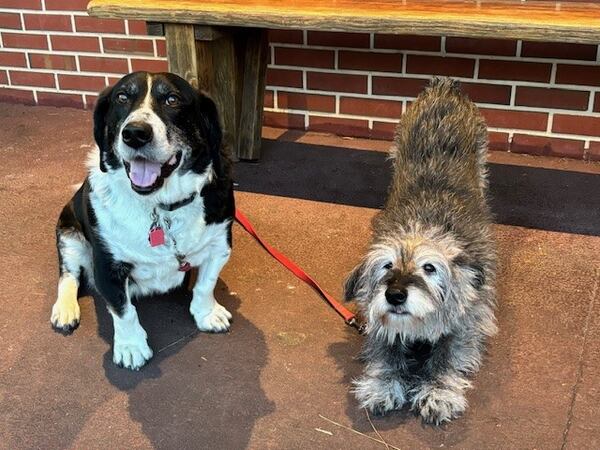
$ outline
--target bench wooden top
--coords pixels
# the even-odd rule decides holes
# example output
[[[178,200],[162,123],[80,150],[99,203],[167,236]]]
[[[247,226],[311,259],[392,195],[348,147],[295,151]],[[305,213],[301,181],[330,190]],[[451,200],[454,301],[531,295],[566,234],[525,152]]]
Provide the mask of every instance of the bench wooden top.
[[[600,4],[588,2],[573,2],[498,0],[463,1],[457,0],[126,0],[92,0],[88,6],[89,14],[96,17],[137,19],[156,22],[284,29],[312,29],[316,30],[383,33],[506,38],[561,42],[600,43]]]

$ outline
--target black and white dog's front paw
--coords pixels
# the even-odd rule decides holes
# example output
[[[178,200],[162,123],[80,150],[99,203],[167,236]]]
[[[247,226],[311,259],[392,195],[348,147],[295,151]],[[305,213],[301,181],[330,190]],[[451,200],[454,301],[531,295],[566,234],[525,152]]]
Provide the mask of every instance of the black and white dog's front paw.
[[[70,334],[79,326],[81,313],[77,298],[78,282],[74,277],[66,275],[61,278],[59,283],[57,299],[52,308],[50,321],[53,328],[57,331],[64,334]]]
[[[190,306],[190,311],[194,318],[197,326],[200,331],[218,333],[227,332],[230,327],[231,314],[227,309],[211,298],[211,299],[204,301],[201,300],[192,302]]]
[[[361,407],[365,408],[375,415],[383,415],[393,410],[397,410],[401,409],[405,402],[405,392],[403,384],[399,380],[393,379],[383,379],[367,375],[364,375],[353,383],[353,391]]]
[[[461,415],[466,409],[468,404],[464,394],[464,390],[471,385],[466,380],[462,380],[459,387],[456,382],[451,385],[424,385],[415,390],[412,399],[412,410],[418,413],[424,422],[430,424],[439,425],[452,420]]]
[[[129,340],[124,342],[120,341],[115,341],[113,348],[113,361],[117,366],[133,370],[138,370],[146,364],[153,356],[153,352],[147,343],[145,339],[141,340]]]

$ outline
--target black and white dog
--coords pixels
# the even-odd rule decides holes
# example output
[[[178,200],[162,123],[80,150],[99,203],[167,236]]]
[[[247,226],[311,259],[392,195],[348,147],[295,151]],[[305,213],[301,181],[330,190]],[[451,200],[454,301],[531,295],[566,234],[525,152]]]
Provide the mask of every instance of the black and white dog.
[[[83,184],[61,213],[56,230],[60,270],[57,300],[52,309],[51,322],[58,331],[69,332],[78,326],[80,318],[77,291],[83,275],[106,301],[114,323],[113,361],[118,365],[137,370],[153,356],[131,299],[137,296],[167,292],[181,285],[186,271],[198,267],[198,275],[190,310],[199,329],[208,332],[228,331],[231,314],[215,300],[213,292],[220,272],[231,254],[231,231],[234,207],[230,160],[224,148],[217,110],[212,100],[194,89],[183,79],[173,74],[136,72],[128,75],[99,95],[94,113],[94,135],[98,149],[90,158],[89,173]]]

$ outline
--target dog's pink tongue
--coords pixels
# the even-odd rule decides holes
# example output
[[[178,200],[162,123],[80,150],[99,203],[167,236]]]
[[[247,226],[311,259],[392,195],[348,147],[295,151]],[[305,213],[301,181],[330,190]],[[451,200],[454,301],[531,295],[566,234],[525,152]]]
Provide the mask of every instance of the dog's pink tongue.
[[[151,162],[144,159],[133,159],[130,164],[130,180],[136,185],[140,187],[147,187],[152,185],[156,180],[160,174],[161,170],[161,165],[155,162]]]

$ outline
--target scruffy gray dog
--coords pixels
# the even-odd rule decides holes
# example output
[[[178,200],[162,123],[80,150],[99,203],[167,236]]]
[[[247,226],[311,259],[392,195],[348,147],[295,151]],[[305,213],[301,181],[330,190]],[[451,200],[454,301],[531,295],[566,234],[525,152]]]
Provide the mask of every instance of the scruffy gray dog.
[[[474,104],[460,92],[458,82],[435,78],[404,115],[397,129],[391,157],[394,161],[394,175],[385,207],[374,219],[372,244],[363,260],[350,274],[345,285],[345,300],[355,299],[366,321],[366,336],[362,356],[366,366],[362,377],[354,382],[354,392],[361,405],[376,414],[383,414],[407,404],[428,423],[438,424],[451,420],[463,412],[467,406],[464,391],[471,386],[466,375],[479,370],[485,339],[496,332],[494,312],[496,255],[490,231],[491,214],[486,201],[487,182],[486,175],[487,130],[483,119]]]

